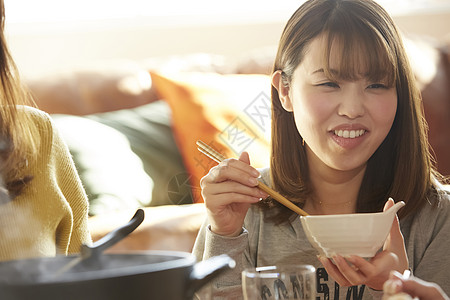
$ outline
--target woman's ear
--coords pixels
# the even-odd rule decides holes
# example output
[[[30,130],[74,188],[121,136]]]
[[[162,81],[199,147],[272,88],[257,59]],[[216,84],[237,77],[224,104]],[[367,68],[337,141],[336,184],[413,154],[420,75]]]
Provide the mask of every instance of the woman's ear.
[[[283,107],[286,111],[291,112],[293,111],[292,104],[289,94],[289,85],[288,85],[283,81],[282,76],[282,72],[283,71],[279,70],[272,74],[272,84],[278,92],[279,98],[281,103]]]

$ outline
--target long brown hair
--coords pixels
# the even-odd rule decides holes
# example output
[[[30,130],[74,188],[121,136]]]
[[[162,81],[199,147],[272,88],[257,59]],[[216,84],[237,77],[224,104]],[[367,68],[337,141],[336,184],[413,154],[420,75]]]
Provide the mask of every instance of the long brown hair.
[[[4,31],[5,27],[5,12],[4,1],[0,0],[0,78],[1,82],[0,87],[1,106],[0,111],[0,173],[6,189],[9,194],[9,198],[13,198],[19,194],[27,183],[31,180],[31,175],[23,174],[23,170],[33,157],[38,146],[33,138],[36,129],[32,126],[28,126],[31,122],[29,114],[18,113],[18,105],[34,105],[32,100],[26,89],[22,86],[17,68],[12,58],[7,45]]]
[[[357,205],[357,212],[370,212],[381,211],[384,204],[389,197],[407,202],[405,207],[398,216],[402,217],[419,210],[434,189],[434,179],[437,174],[433,167],[427,137],[427,128],[422,109],[421,97],[405,52],[400,35],[392,19],[382,7],[370,0],[311,0],[303,4],[293,15],[287,23],[281,37],[273,71],[281,70],[283,83],[288,85],[295,69],[302,61],[306,47],[313,39],[319,36],[324,38],[329,47],[323,50],[324,61],[329,64],[331,43],[339,45],[341,57],[339,75],[349,79],[359,76],[361,57],[371,79],[387,78],[397,88],[398,104],[394,123],[387,137],[369,160],[358,196]],[[297,130],[292,113],[283,110],[276,88],[272,86],[272,138],[271,161],[271,180],[275,189],[301,206],[313,191],[310,181],[305,149],[302,145],[302,138]],[[334,74],[327,64],[324,69],[327,76],[333,78]],[[283,209],[281,215],[275,216],[279,220],[285,219],[289,212]]]

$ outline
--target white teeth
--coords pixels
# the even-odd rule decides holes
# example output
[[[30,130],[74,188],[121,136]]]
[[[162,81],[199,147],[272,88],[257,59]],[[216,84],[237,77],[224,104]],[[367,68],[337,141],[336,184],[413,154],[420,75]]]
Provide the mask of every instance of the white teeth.
[[[364,134],[365,132],[366,131],[362,129],[360,130],[336,130],[335,129],[334,134],[340,137],[347,138],[355,138],[360,136]]]

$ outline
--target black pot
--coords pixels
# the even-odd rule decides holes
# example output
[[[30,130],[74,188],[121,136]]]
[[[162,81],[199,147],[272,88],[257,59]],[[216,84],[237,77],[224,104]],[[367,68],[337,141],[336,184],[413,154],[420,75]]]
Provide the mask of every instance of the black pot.
[[[218,256],[202,262],[196,263],[193,255],[189,253],[165,251],[149,251],[129,254],[102,254],[94,263],[82,261],[62,274],[58,274],[59,269],[77,256],[32,259],[11,261],[0,263],[0,298],[5,300],[38,299],[49,299],[78,300],[93,299],[97,300],[128,299],[137,300],[142,299],[163,300],[192,299],[194,292],[200,288],[214,277],[223,271],[234,267],[234,261],[226,255]]]

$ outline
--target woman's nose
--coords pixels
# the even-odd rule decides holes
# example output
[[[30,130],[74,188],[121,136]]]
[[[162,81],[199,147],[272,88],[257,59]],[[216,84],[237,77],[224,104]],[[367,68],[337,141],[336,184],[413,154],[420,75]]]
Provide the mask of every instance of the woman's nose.
[[[339,105],[338,112],[339,115],[349,117],[347,118],[354,119],[363,116],[365,112],[364,101],[364,93],[358,90],[358,89],[354,87],[348,89],[342,94],[342,98]]]

